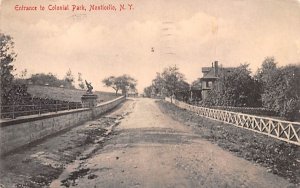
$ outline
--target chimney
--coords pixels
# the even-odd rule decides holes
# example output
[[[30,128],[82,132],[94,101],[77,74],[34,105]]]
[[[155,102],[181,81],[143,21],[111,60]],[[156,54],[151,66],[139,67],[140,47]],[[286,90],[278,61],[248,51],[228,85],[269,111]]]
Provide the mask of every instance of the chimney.
[[[219,72],[218,67],[218,61],[216,61],[214,62],[215,76],[218,77],[218,70]]]

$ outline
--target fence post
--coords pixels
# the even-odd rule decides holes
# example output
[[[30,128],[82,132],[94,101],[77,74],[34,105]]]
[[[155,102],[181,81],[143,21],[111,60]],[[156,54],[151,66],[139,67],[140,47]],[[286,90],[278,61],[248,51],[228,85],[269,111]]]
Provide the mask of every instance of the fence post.
[[[12,110],[13,119],[15,119],[15,105],[13,103],[13,112]]]
[[[39,117],[41,114],[41,101],[39,101],[38,110],[39,108]]]

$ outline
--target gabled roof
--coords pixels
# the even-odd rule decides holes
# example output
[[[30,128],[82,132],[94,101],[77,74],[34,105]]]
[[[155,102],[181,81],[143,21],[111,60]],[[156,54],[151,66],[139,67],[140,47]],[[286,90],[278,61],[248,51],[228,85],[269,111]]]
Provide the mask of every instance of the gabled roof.
[[[212,67],[203,67],[202,69],[203,77],[200,79],[206,78],[210,78],[215,79],[219,77],[216,77],[215,73],[215,69]]]
[[[202,69],[203,77],[200,79],[218,79],[218,75],[215,74],[215,68],[213,67],[203,67]],[[231,67],[229,67],[223,68],[225,67],[220,68],[219,66],[218,71],[220,73],[225,71],[228,72],[226,71],[231,71],[235,68]]]

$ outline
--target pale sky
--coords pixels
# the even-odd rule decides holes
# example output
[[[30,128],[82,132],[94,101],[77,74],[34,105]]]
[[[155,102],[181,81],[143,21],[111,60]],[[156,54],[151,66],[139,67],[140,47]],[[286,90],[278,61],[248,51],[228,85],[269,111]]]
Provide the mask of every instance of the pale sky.
[[[201,70],[202,66],[210,66],[212,61],[217,60],[225,67],[237,66],[247,61],[254,73],[266,56],[274,56],[280,65],[300,63],[300,2],[296,0],[216,0],[212,1],[202,0],[125,0],[121,1],[115,0],[28,0],[24,1],[12,0],[0,0],[1,8],[1,32],[11,35],[14,39],[16,51],[18,55],[15,65],[18,73],[26,68],[29,73],[52,72],[62,79],[69,67],[77,78],[77,72],[81,72],[84,78],[91,82],[95,89],[109,91],[101,82],[104,78],[113,75],[129,74],[138,80],[138,89],[141,93],[144,87],[150,85],[157,72],[161,72],[164,67],[176,64],[189,83],[202,76]],[[47,10],[47,5],[70,5],[83,3],[88,11],[53,11]],[[34,6],[45,5],[46,11],[15,11],[14,7],[21,4]],[[118,11],[99,11],[89,12],[89,4],[102,5],[115,5]],[[133,4],[134,10],[128,11],[119,11],[119,3]],[[154,52],[150,51],[153,46]]]

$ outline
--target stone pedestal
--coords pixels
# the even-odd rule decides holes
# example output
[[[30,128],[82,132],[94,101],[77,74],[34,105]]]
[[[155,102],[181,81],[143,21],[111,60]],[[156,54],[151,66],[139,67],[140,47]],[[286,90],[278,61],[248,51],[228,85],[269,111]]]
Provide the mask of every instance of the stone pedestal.
[[[85,108],[92,108],[96,106],[97,104],[97,100],[98,96],[93,94],[84,94],[81,98],[82,103],[82,107]]]

